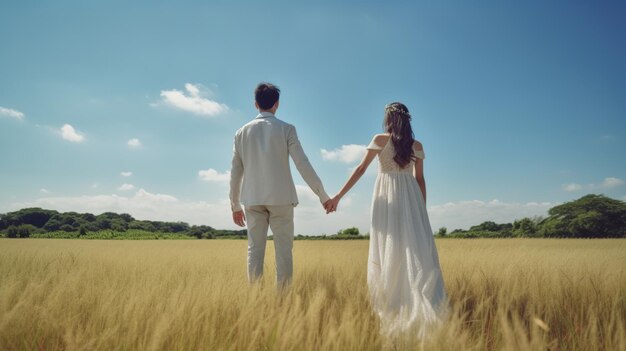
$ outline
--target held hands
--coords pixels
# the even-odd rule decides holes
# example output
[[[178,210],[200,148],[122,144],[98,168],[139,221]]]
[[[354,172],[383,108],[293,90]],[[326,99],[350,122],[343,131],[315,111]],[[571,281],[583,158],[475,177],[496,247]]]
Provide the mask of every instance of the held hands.
[[[336,211],[336,208],[333,208],[332,205],[332,199],[328,199],[323,205],[324,210],[326,210],[326,214]]]
[[[236,211],[232,213],[233,220],[235,224],[241,227],[244,227],[245,225],[245,218],[244,211],[242,210],[238,211]]]
[[[323,205],[324,209],[325,209],[327,214],[333,212],[335,212],[337,210],[339,202],[341,198],[339,195],[337,195],[332,198],[326,201]]]

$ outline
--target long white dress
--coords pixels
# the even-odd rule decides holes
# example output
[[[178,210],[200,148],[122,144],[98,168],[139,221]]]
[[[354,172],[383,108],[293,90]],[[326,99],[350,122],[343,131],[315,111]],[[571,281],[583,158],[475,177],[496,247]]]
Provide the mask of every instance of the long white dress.
[[[390,139],[384,147],[379,146],[372,141],[367,149],[378,150],[379,169],[372,198],[370,239],[367,280],[373,309],[379,316],[382,334],[393,336],[404,332],[415,333],[417,338],[423,339],[436,327],[441,325],[449,312],[449,302],[442,277],[437,250],[421,190],[413,174],[414,160],[406,168],[400,168],[394,160],[395,150]],[[425,156],[423,150],[416,150],[414,142],[414,155],[422,160]]]

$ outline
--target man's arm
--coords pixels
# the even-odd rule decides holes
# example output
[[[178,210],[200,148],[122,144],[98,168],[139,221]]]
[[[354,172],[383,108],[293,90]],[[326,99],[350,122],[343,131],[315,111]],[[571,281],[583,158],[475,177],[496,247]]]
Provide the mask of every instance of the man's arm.
[[[323,184],[311,165],[306,155],[303,150],[297,135],[295,127],[290,126],[288,133],[288,147],[289,153],[295,164],[298,171],[308,185],[319,198],[321,203],[325,204],[330,198],[324,189]]]
[[[232,213],[242,211],[240,200],[241,187],[243,178],[243,169],[244,171],[242,160],[238,148],[237,135],[235,135],[233,146],[233,153],[231,170],[230,177],[230,191],[229,193],[231,206]]]

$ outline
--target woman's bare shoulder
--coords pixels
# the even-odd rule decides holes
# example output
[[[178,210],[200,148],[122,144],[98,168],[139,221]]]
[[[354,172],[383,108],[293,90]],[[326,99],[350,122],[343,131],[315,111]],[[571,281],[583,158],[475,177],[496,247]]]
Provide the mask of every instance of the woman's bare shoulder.
[[[417,140],[414,139],[413,144],[413,148],[417,150],[423,150],[423,146],[421,142]]]
[[[385,133],[381,134],[376,134],[373,138],[373,142],[382,147],[383,146],[387,143],[390,137],[390,135]]]

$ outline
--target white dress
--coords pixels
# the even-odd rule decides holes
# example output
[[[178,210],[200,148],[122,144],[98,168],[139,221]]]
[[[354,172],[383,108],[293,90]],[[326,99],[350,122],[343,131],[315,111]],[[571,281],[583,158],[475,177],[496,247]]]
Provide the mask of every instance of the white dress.
[[[405,332],[414,333],[417,338],[422,339],[435,327],[441,325],[449,312],[449,305],[440,267],[439,260],[422,192],[413,174],[414,161],[402,169],[393,159],[396,151],[390,139],[382,149],[372,141],[367,149],[378,150],[379,169],[374,188],[371,211],[371,223],[367,281],[373,309],[379,317],[382,333],[391,336]],[[415,156],[424,159],[423,150],[414,150]]]

